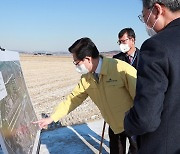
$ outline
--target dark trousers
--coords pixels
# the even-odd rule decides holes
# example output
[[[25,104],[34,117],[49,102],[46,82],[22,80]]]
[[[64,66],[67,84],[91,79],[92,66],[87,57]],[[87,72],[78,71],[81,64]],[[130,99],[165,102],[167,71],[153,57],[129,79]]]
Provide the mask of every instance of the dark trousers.
[[[110,145],[110,154],[126,154],[126,138],[130,139],[129,140],[130,145],[129,149],[128,154],[137,154],[137,146],[136,142],[132,140],[132,138],[127,135],[123,130],[123,132],[118,134],[114,134],[114,133],[110,127],[109,128],[109,135],[110,143],[109,141]]]

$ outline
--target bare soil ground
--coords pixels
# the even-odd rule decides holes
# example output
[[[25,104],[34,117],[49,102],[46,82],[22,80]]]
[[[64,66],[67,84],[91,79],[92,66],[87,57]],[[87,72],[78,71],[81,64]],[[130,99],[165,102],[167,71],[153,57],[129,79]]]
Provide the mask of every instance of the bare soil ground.
[[[39,120],[41,117],[41,113],[45,113],[49,115],[52,113],[54,107],[63,100],[64,100],[66,96],[71,92],[78,82],[80,78],[80,74],[76,73],[75,67],[72,62],[72,57],[64,55],[62,56],[46,56],[30,55],[20,54],[20,61],[24,76],[27,88],[36,114]],[[68,115],[62,118],[60,121],[63,126],[65,126],[87,122],[99,119],[103,118],[102,117],[99,110],[89,98],[84,101],[82,105],[77,108]]]

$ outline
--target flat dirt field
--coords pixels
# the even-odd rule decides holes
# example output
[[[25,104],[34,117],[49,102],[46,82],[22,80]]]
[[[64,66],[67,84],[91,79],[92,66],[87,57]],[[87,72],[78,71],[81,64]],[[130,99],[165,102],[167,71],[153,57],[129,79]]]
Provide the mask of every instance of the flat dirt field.
[[[59,103],[66,98],[66,96],[71,92],[78,82],[80,78],[80,74],[76,72],[74,64],[72,62],[72,57],[67,55],[59,56],[44,56],[20,54],[20,61],[24,76],[27,88],[38,119],[41,119],[41,113],[45,113],[49,115],[52,113],[54,107]],[[61,124],[64,126],[83,123],[91,121],[102,118],[100,112],[93,102],[89,98],[84,101],[82,105],[81,105],[69,114],[60,120]]]

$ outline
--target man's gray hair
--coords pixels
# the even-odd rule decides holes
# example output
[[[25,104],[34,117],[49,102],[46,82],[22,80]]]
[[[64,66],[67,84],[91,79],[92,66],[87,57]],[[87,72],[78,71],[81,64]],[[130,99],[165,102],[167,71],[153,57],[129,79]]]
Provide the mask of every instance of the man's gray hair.
[[[168,8],[173,12],[178,11],[180,10],[180,0],[142,0],[143,4],[143,8],[144,7],[149,9],[153,7],[155,3],[158,3],[163,5]]]

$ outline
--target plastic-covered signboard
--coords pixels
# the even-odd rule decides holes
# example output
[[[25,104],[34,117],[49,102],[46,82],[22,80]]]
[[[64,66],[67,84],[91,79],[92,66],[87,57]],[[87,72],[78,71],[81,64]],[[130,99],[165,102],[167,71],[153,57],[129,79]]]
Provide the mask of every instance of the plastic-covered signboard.
[[[37,118],[32,105],[26,86],[21,67],[19,59],[19,54],[16,52],[10,51],[4,50],[6,51],[0,51],[0,153],[19,154],[26,154],[37,153],[38,150],[40,130],[36,125],[32,124],[32,122],[37,120]]]

